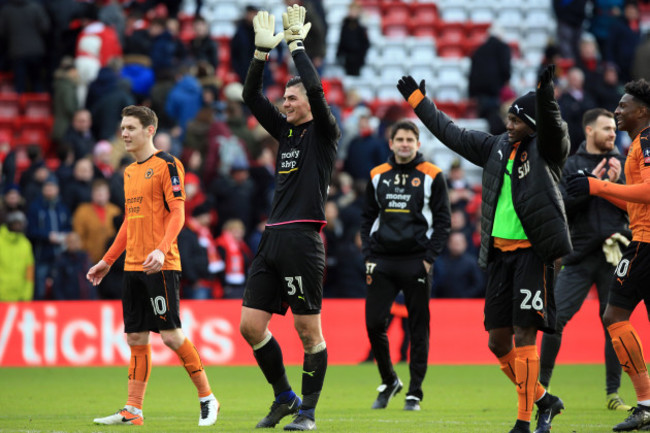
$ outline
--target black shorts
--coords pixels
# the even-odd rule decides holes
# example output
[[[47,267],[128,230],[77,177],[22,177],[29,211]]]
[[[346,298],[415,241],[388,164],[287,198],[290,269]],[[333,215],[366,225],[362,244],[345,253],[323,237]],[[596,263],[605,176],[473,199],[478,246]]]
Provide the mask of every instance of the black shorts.
[[[322,286],[325,266],[325,254],[323,242],[318,232],[312,228],[301,228],[267,227],[262,236],[258,250],[249,270],[249,274],[243,298],[243,305],[247,307],[284,315],[289,306],[294,314],[320,314],[323,292]]]
[[[123,316],[126,333],[167,330],[175,329],[181,327],[179,312],[180,271],[162,271],[149,275],[141,271],[125,271],[124,276],[124,288],[122,296]]]
[[[534,327],[545,332],[555,333],[555,308],[553,284],[554,280],[554,263],[545,264],[530,247],[509,252],[494,251],[493,258],[488,264],[487,272],[488,276],[485,307],[484,312],[484,324],[486,330],[515,326],[522,327]]]
[[[641,300],[645,301],[646,309],[650,315],[650,290],[647,288],[650,281],[650,244],[643,242],[632,241],[624,251],[622,257],[615,271],[615,278],[611,286],[608,303],[613,306],[625,309],[629,311],[633,311]]]

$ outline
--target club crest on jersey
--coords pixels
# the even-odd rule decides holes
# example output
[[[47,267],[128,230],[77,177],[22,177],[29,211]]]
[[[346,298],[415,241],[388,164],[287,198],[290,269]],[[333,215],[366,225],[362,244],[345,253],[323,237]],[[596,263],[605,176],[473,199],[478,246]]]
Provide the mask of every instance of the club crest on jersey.
[[[152,177],[154,173],[154,172],[153,168],[149,168],[146,172],[145,175],[145,179],[148,179]]]
[[[172,191],[176,192],[180,192],[181,191],[181,187],[180,180],[178,176],[173,176],[172,178],[171,176],[172,190]]]
[[[420,186],[421,182],[420,178],[416,178],[418,177],[412,179],[411,184],[413,187],[417,187]]]
[[[650,164],[650,148],[645,148],[643,151],[644,163],[647,164],[645,165]]]
[[[521,161],[522,162],[526,161],[527,157],[527,152],[525,151],[523,151],[520,157]]]

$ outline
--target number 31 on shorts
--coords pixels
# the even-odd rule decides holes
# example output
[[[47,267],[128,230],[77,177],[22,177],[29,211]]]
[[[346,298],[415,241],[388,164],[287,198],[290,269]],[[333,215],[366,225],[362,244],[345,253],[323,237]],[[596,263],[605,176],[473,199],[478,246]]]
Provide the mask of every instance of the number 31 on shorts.
[[[297,289],[301,290],[300,291],[300,295],[304,294],[303,289],[302,277],[300,276],[296,276],[294,277],[285,277],[285,280],[287,284],[288,288],[288,295],[291,296],[297,293]],[[297,288],[296,288],[296,282],[298,286],[299,287]]]
[[[525,289],[520,289],[520,293],[522,293],[525,297],[520,306],[521,310],[528,310],[532,309],[540,311],[544,308],[544,304],[542,299],[540,290],[535,291],[534,296],[531,290]]]

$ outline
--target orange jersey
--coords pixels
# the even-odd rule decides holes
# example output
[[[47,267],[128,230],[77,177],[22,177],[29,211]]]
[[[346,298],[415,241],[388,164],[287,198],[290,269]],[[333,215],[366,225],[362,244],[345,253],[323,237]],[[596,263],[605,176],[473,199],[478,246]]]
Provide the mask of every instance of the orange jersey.
[[[640,184],[650,181],[650,128],[647,128],[638,135],[634,139],[630,147],[625,164],[626,185]],[[627,209],[630,221],[630,228],[632,232],[634,241],[650,243],[650,204],[635,203],[627,201]]]
[[[159,247],[164,237],[170,221],[170,212],[169,203],[175,200],[185,200],[184,178],[185,174],[183,165],[178,159],[165,152],[159,151],[143,162],[136,162],[128,166],[124,172],[125,206],[125,213],[127,221],[127,233],[125,271],[143,271],[142,264],[150,253]],[[175,236],[166,254],[162,270],[181,270],[181,264],[176,237]]]

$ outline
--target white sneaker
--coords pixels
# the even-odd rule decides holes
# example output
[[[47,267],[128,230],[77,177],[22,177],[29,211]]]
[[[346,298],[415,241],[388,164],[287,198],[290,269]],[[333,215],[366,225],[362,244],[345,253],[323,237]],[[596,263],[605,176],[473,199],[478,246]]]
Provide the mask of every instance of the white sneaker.
[[[206,401],[200,403],[201,409],[200,416],[198,424],[200,426],[208,426],[213,425],[217,422],[217,417],[220,407],[219,401],[215,398],[210,400]]]
[[[111,415],[101,418],[96,418],[92,421],[96,424],[109,425],[143,425],[143,416],[140,414],[136,415],[127,410],[127,408],[124,408]]]

